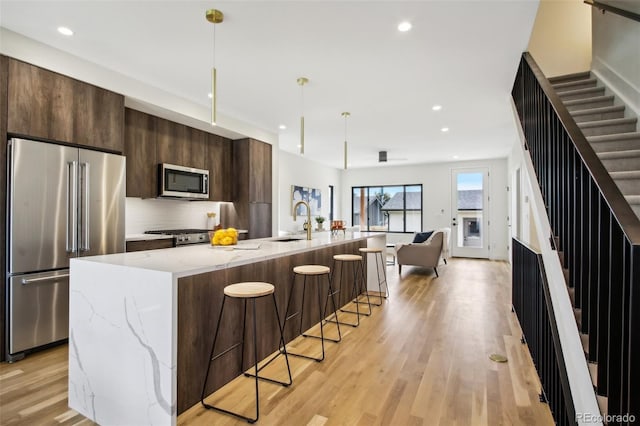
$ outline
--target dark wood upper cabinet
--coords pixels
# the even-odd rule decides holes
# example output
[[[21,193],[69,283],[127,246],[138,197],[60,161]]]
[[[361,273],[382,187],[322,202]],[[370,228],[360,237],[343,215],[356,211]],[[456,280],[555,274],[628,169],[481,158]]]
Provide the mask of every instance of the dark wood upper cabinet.
[[[157,196],[157,178],[156,143],[156,117],[151,115],[127,108],[125,112],[125,140],[124,153],[127,159],[126,168],[126,192],[128,197],[152,198]]]
[[[206,167],[209,171],[210,191],[209,201],[233,201],[232,181],[233,166],[232,145],[231,141],[223,137],[212,134],[207,134],[206,153]]]
[[[203,169],[207,169],[206,164],[206,146],[208,138],[208,133],[198,129],[192,128],[188,128],[190,140],[189,155],[189,160],[188,165],[191,167]]]
[[[157,118],[157,125],[156,154],[158,163],[166,163],[189,167],[190,155],[190,145],[189,140],[190,136],[189,127],[165,119]]]
[[[234,203],[237,221],[239,227],[248,229],[250,239],[271,236],[272,226],[272,186],[271,145],[252,139],[248,138],[234,141],[233,146],[234,182],[233,186],[234,196]]]
[[[247,202],[268,203],[272,202],[272,161],[271,145],[252,139],[248,138],[234,141],[233,152],[234,162],[234,166],[236,177],[234,188],[235,199],[239,201],[246,200]]]
[[[272,203],[272,156],[271,145],[269,144],[254,140],[251,140],[249,149],[250,153],[250,163],[251,177],[249,180],[249,201],[260,203]]]
[[[123,96],[48,70],[10,58],[8,76],[8,100],[7,131],[11,133],[40,138],[72,143],[118,152],[124,152],[124,100]]]

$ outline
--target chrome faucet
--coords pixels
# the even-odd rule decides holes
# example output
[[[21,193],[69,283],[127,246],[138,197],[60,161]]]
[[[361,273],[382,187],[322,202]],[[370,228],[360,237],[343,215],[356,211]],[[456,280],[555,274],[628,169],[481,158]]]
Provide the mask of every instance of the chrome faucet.
[[[306,238],[307,240],[311,240],[311,210],[309,204],[305,201],[298,201],[295,205],[293,211],[293,218],[294,222],[297,218],[297,214],[296,213],[298,206],[302,204],[302,205],[306,206],[307,210],[307,221],[305,222],[306,226],[307,237]]]

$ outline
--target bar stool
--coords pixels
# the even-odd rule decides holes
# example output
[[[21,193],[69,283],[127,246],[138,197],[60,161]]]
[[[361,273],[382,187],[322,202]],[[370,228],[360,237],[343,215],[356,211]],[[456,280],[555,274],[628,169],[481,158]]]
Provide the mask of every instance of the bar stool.
[[[360,253],[364,253],[364,270],[367,271],[369,254],[374,254],[374,260],[376,263],[376,268],[379,291],[379,303],[371,303],[372,305],[377,306],[381,306],[382,302],[382,298],[387,299],[389,295],[386,274],[386,263],[383,257],[383,250],[380,248],[375,248],[366,247],[362,248],[358,248]],[[383,282],[385,287],[385,292],[383,293],[381,289]],[[381,278],[380,272],[380,268],[382,268],[383,275]],[[364,302],[358,302],[361,303],[366,303]]]
[[[256,422],[259,417],[259,403],[258,380],[259,379],[282,385],[286,387],[292,384],[292,378],[288,358],[285,347],[283,352],[288,370],[289,382],[284,382],[264,377],[258,375],[259,371],[281,354],[280,351],[262,367],[258,368],[257,339],[256,299],[271,295],[273,301],[280,334],[280,345],[284,346],[283,327],[280,321],[277,305],[274,293],[274,287],[272,284],[263,282],[244,282],[230,285],[224,287],[224,297],[221,306],[213,342],[212,345],[201,397],[201,403],[205,408],[217,411],[240,418],[250,423]],[[255,389],[256,411],[255,419],[231,411],[210,405],[204,402],[206,387],[212,362],[234,349],[240,346],[242,351],[240,368],[243,370],[244,355],[244,343],[246,331],[246,326],[247,300],[252,300],[253,328],[255,374],[244,373],[245,376],[255,378]],[[215,356],[213,355],[218,336],[225,304],[227,298],[241,299],[244,303],[243,330],[242,340]]]
[[[324,360],[325,356],[325,351],[324,342],[327,340],[337,343],[341,342],[341,335],[339,323],[336,323],[338,334],[338,339],[332,339],[324,336],[323,326],[326,306],[323,309],[322,302],[321,277],[326,277],[328,284],[328,290],[327,297],[331,297],[334,315],[337,317],[337,308],[336,304],[330,276],[330,268],[322,265],[301,265],[293,268],[293,274],[287,306],[285,314],[285,321],[283,327],[286,326],[286,322],[297,315],[300,315],[299,330],[299,334],[305,337],[317,338],[321,340],[322,356],[319,358],[303,354],[295,353],[289,351],[288,354],[313,360],[319,362]],[[307,277],[318,277],[315,281],[317,289],[320,329],[320,336],[312,335],[303,333],[302,329],[304,305],[307,281]],[[303,276],[303,285],[302,300],[300,310],[290,315],[289,314],[297,276]]]
[[[340,265],[340,288],[332,293],[334,294],[340,292],[344,284],[344,280],[345,264],[351,264],[353,273],[352,292],[352,298],[356,306],[356,311],[340,309],[341,312],[356,314],[356,323],[347,323],[339,321],[336,314],[335,319],[331,318],[326,320],[328,321],[350,326],[355,327],[359,326],[360,320],[360,316],[370,316],[372,311],[368,293],[366,290],[366,285],[364,278],[363,259],[361,255],[349,254],[338,254],[333,256],[333,273],[335,274],[338,265]],[[369,309],[369,313],[360,312],[358,300],[359,295],[363,293],[364,288]],[[326,306],[328,302],[328,298],[324,305]],[[332,274],[332,281],[335,282],[334,279]]]

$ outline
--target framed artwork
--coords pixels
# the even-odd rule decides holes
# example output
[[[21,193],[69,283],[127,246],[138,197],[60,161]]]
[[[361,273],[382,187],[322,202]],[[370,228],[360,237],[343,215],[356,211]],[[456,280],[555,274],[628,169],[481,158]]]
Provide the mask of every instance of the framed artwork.
[[[298,201],[306,201],[309,205],[311,209],[311,216],[317,216],[321,214],[322,201],[321,198],[321,190],[317,189],[293,185],[291,187],[291,213],[293,216],[293,208]],[[306,210],[304,206],[301,205],[297,207],[296,215],[306,215]]]

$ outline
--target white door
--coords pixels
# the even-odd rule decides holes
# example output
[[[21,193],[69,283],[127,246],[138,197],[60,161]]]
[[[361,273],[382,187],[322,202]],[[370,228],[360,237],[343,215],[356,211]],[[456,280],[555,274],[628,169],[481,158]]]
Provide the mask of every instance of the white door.
[[[452,218],[451,255],[458,257],[489,258],[489,225],[488,214],[489,210],[488,169],[484,168],[476,169],[452,169]]]

